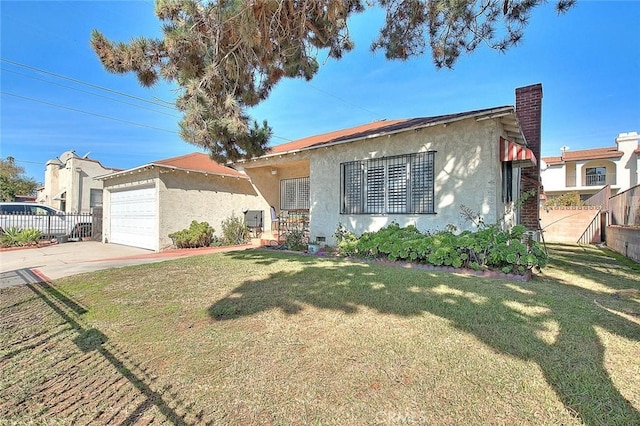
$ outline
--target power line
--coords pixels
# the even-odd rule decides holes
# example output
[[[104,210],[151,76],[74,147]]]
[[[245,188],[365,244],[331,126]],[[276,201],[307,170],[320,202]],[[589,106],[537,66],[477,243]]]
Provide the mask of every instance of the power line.
[[[77,109],[36,99],[2,91],[0,91],[0,94],[15,97],[21,99],[46,105],[54,107],[68,110],[98,117],[120,122],[133,125],[171,133],[179,134],[179,132],[138,123],[133,122],[116,118],[87,111]],[[272,137],[288,141],[292,141],[290,139],[276,135],[272,135]]]
[[[139,97],[97,85],[69,77],[44,70],[37,68],[24,64],[13,61],[0,57],[0,61],[4,62],[20,67],[32,70],[34,71],[70,81],[79,84],[102,90],[122,96],[134,99],[155,105],[170,109],[175,109],[175,106],[171,105],[171,106],[155,101],[151,101],[147,99]]]
[[[24,64],[13,61],[0,57],[0,61],[13,65],[31,70],[58,78],[67,80],[79,84],[116,94],[166,108],[176,110],[175,106],[168,106],[166,101],[159,102],[157,101],[152,101],[125,93],[62,75]],[[71,108],[39,100],[5,92],[0,92],[1,93],[31,101],[87,114],[144,127],[175,133],[179,133],[163,129],[157,128],[110,117]],[[14,71],[6,70],[6,71],[25,76],[82,92],[94,95],[94,96],[105,97],[96,94],[45,80],[19,73]],[[292,139],[276,135],[271,136],[275,138],[287,141],[292,141]],[[112,98],[104,97],[108,99],[127,104],[126,102],[116,100]],[[147,109],[133,104],[128,104],[136,107]],[[323,90],[310,86],[321,92]],[[161,114],[162,112],[150,109]],[[375,112],[367,111],[375,115]]]
[[[179,118],[179,116],[165,112],[135,104],[133,103],[127,102],[110,97],[87,91],[76,88],[66,85],[54,82],[26,74],[10,70],[4,68],[0,68],[3,72],[7,72],[40,81],[53,85],[59,86],[65,88],[98,97],[111,100],[120,103],[132,106],[138,108],[159,113],[165,115],[176,118]]]
[[[14,159],[15,162],[21,163],[25,163],[41,165],[46,165],[46,163],[40,162],[31,161],[25,160]]]
[[[15,94],[2,91],[0,91],[0,94],[14,97],[50,106],[63,109],[94,116],[128,124],[140,127],[148,128],[165,132],[177,134],[179,132],[170,130],[133,122],[116,118],[114,117],[104,115],[90,112],[69,107],[44,101]]]
[[[348,105],[362,110],[371,114],[374,116],[379,119],[384,119],[384,116],[379,114],[375,112],[350,102],[325,90],[316,87],[309,83],[307,83],[308,86],[331,97],[335,98]]]

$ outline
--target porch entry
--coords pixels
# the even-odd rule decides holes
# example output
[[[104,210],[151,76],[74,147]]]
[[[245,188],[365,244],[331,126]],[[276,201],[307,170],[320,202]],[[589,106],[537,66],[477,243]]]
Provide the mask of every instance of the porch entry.
[[[280,211],[276,218],[279,241],[286,239],[287,235],[293,232],[301,232],[306,240],[308,240],[309,228],[310,192],[310,185],[309,176],[280,180]]]

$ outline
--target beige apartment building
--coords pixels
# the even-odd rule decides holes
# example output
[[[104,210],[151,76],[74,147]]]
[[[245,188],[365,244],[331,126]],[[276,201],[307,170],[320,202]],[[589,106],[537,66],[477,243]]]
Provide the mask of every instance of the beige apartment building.
[[[550,198],[570,192],[578,192],[584,201],[607,185],[610,185],[611,193],[613,195],[626,190],[640,183],[640,149],[638,145],[640,135],[636,132],[619,133],[615,141],[616,146],[582,150],[564,150],[560,156],[543,158],[541,177],[545,194]]]
[[[94,177],[121,170],[119,169],[104,167],[99,161],[88,158],[88,154],[81,157],[72,150],[65,152],[58,157],[50,160],[46,163],[44,186],[38,189],[36,201],[70,213],[86,213],[91,212],[93,208],[102,206],[103,181],[94,179]]]

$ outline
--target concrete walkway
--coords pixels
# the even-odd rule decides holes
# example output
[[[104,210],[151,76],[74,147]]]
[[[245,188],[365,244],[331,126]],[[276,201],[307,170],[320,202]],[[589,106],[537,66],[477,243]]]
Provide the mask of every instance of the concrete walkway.
[[[52,245],[42,247],[0,251],[0,288],[16,285],[56,279],[81,273],[126,266],[158,262],[177,258],[228,251],[244,250],[254,247],[250,245],[227,247],[211,247],[199,249],[186,249],[170,250],[157,253],[144,249],[114,244],[108,244],[92,241],[83,241]]]

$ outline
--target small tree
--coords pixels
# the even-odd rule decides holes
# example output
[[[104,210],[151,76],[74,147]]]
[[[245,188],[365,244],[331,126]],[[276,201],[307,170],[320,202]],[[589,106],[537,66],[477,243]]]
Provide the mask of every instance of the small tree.
[[[250,232],[245,222],[239,217],[233,215],[222,221],[221,225],[222,233],[225,245],[239,245],[246,244],[250,239]]]
[[[16,195],[34,195],[38,184],[34,179],[24,176],[24,168],[16,165],[13,157],[8,157],[5,159],[0,159],[0,201],[10,202],[15,200]]]

